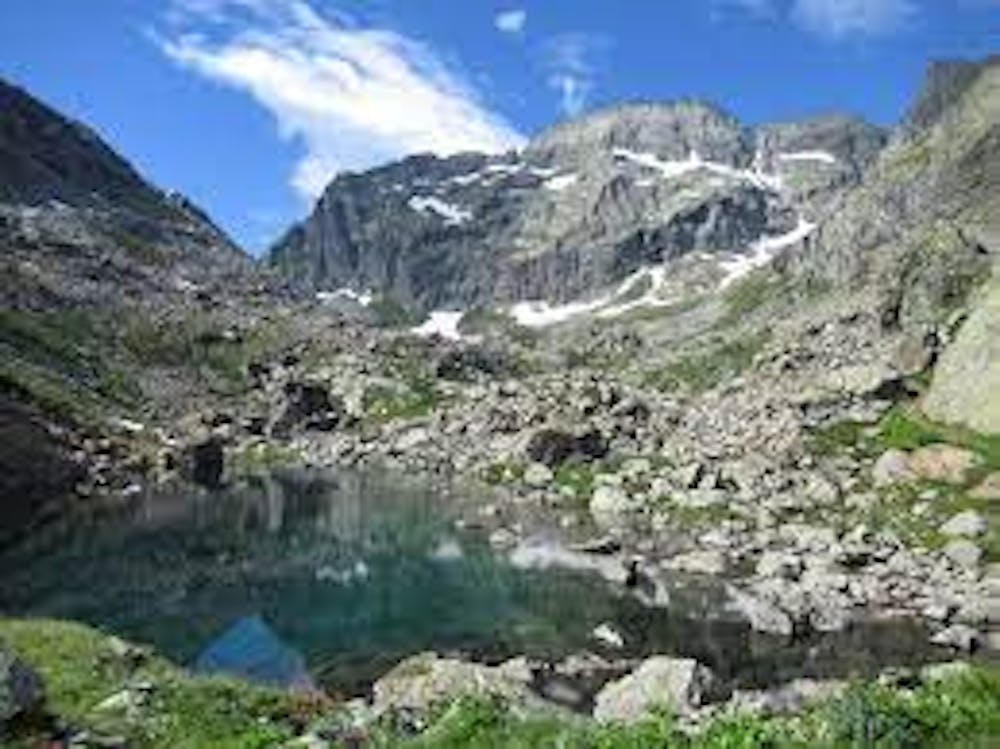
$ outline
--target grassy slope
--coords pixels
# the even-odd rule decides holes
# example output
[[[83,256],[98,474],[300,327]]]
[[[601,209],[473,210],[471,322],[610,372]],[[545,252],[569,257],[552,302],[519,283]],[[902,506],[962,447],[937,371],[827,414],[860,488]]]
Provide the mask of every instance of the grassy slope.
[[[438,710],[420,736],[403,736],[388,720],[365,734],[363,744],[388,749],[408,747],[414,749],[556,747],[591,749],[730,749],[758,747],[852,747],[995,746],[1000,733],[1000,668],[982,667],[958,677],[907,693],[876,686],[858,686],[840,699],[795,718],[758,718],[734,714],[716,719],[703,733],[688,738],[667,715],[655,716],[635,727],[601,726],[589,721],[515,714],[499,703],[461,699]],[[0,620],[0,638],[12,645],[45,679],[51,709],[74,725],[129,739],[131,746],[172,749],[281,747],[312,721],[321,717],[327,725],[338,723],[332,705],[223,679],[194,678],[151,653],[138,660],[107,636],[81,625],[56,621]],[[145,682],[155,685],[150,700],[136,709],[100,709],[100,703],[129,685]],[[12,746],[32,746],[29,736]]]

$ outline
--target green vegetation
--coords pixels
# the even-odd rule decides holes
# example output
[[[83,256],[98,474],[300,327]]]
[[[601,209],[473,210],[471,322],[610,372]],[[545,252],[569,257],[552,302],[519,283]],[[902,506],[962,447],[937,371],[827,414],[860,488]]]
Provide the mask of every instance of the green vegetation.
[[[386,422],[398,419],[416,418],[430,414],[441,400],[434,379],[424,376],[408,378],[400,387],[383,385],[371,387],[365,391],[363,401],[364,411],[371,420],[377,422]]]
[[[303,456],[299,451],[289,446],[268,441],[250,445],[231,456],[231,466],[236,473],[242,475],[255,473],[259,471],[267,472],[271,469],[284,466],[298,465],[302,464]]]
[[[400,328],[418,325],[423,321],[424,317],[391,294],[384,292],[375,296],[369,306],[369,310],[373,313],[376,325],[386,328]]]
[[[62,311],[42,312],[9,309],[0,311],[0,389],[13,391],[53,416],[80,421],[92,419],[108,405],[135,405],[140,397],[139,389],[108,352],[107,324],[94,313],[79,311]]]
[[[698,392],[710,389],[727,379],[736,376],[749,367],[756,356],[770,338],[770,332],[766,329],[742,338],[718,344],[705,350],[699,351],[671,362],[663,368],[647,375],[647,383],[664,391],[675,391]]]
[[[184,317],[153,320],[139,316],[127,321],[123,329],[121,343],[141,367],[189,368],[205,377],[216,389],[233,390],[245,385],[248,365],[269,350],[278,348],[283,341],[281,327],[261,324],[246,330],[236,330],[225,327],[218,320],[206,315],[195,314]]]
[[[1000,435],[986,435],[961,427],[939,424],[928,419],[912,406],[899,405],[891,409],[875,426],[843,421],[813,432],[810,441],[811,450],[817,455],[833,455],[846,451],[873,460],[890,448],[911,451],[930,445],[947,444],[967,449],[976,454],[980,462],[959,485],[922,480],[877,489],[877,501],[866,507],[845,509],[838,523],[844,527],[862,522],[874,529],[892,531],[907,545],[933,549],[943,546],[948,540],[937,528],[960,511],[974,510],[984,515],[989,523],[988,533],[981,540],[988,561],[1000,561],[1000,506],[996,502],[972,497],[969,492],[990,472],[1000,470]]]
[[[493,485],[497,485],[513,483],[522,479],[526,467],[522,463],[508,462],[497,462],[490,465],[485,468],[481,477],[487,484]]]
[[[0,620],[0,639],[10,644],[25,660],[39,671],[45,683],[49,710],[69,722],[102,734],[126,738],[131,746],[153,749],[248,749],[272,747],[294,737],[296,727],[316,715],[321,704],[285,693],[218,678],[192,678],[171,664],[151,654],[135,655],[99,632],[75,623],[39,620]],[[100,704],[132,685],[150,683],[152,692],[142,705],[131,709]],[[23,737],[26,746],[38,746],[27,737]]]
[[[726,309],[724,317],[725,324],[730,324],[738,321],[762,307],[769,301],[780,295],[783,287],[782,283],[771,271],[759,271],[750,274],[727,288],[723,299]]]
[[[714,749],[879,747],[883,749],[906,749],[910,747],[993,746],[1000,731],[1000,668],[983,665],[910,691],[867,684],[856,684],[841,697],[796,716],[765,718],[725,712],[696,734],[683,733],[668,713],[655,713],[636,725],[604,725],[562,713],[525,713],[493,698],[460,698],[431,712],[420,734],[408,732],[391,713],[367,729],[349,729],[364,745],[384,749],[516,749],[538,747],[581,749]],[[153,654],[137,650],[85,626],[65,622],[30,620],[0,620],[0,637],[41,673],[46,684],[49,709],[66,721],[105,736],[121,736],[138,749],[244,749],[282,746],[312,725],[344,725],[338,707],[320,697],[307,698],[225,679],[192,677]],[[129,686],[149,684],[148,696],[127,707],[106,702]],[[18,746],[37,746],[32,736],[20,736]]]

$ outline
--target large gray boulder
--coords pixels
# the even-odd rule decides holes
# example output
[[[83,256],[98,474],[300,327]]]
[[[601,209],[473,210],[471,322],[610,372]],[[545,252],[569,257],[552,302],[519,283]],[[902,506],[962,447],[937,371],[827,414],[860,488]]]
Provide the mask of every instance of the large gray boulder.
[[[710,669],[693,659],[655,656],[644,661],[634,672],[605,686],[595,697],[594,717],[602,721],[633,722],[641,719],[651,711],[660,708],[677,711],[682,714],[689,713],[699,707],[727,696],[726,691]]]
[[[995,275],[977,298],[970,315],[960,330],[955,341],[944,353],[936,369],[930,390],[923,403],[924,410],[931,417],[942,422],[960,424],[985,433],[1000,433],[1000,273]]]

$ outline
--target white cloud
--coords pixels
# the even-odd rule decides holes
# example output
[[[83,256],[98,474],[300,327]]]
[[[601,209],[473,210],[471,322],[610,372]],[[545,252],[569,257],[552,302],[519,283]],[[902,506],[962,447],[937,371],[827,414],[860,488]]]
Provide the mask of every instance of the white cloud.
[[[306,152],[295,168],[291,183],[300,194],[309,199],[316,197],[338,171],[363,169],[408,154],[428,151],[444,155],[469,150],[498,152],[522,145],[524,138],[500,116],[486,108],[476,91],[457,73],[443,64],[429,47],[392,31],[359,27],[348,19],[319,15],[306,0],[175,0],[170,18],[171,33],[159,42],[164,50],[178,65],[211,79],[246,92],[276,117],[281,137],[301,142]]]
[[[549,39],[544,48],[543,61],[548,74],[547,82],[550,88],[557,90],[560,108],[566,116],[576,116],[585,108],[587,101],[595,86],[597,77],[601,68],[601,57],[611,45],[610,39],[606,36],[576,32],[572,32],[558,35]]]
[[[795,0],[791,11],[793,19],[806,30],[833,39],[841,39],[853,36],[871,36],[886,35],[902,30],[916,13],[917,9],[913,0]]]
[[[527,20],[527,12],[523,9],[511,9],[497,14],[494,20],[496,28],[501,32],[514,35],[520,34],[524,30]]]

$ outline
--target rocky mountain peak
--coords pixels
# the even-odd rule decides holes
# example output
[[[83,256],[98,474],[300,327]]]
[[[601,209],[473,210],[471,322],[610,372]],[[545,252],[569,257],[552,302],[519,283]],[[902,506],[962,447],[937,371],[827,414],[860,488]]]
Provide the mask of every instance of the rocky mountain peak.
[[[751,152],[744,129],[736,119],[715,106],[698,100],[684,100],[668,103],[629,103],[599,110],[577,119],[561,123],[542,133],[525,149],[528,156],[539,161],[573,165],[587,162],[618,149],[653,153],[662,158],[683,159],[695,151],[705,158],[733,165],[742,165],[750,162]]]

